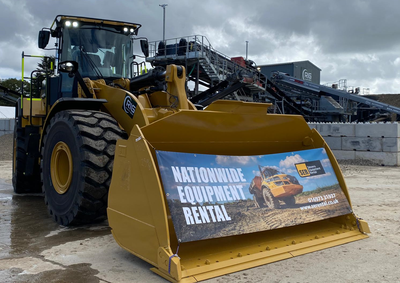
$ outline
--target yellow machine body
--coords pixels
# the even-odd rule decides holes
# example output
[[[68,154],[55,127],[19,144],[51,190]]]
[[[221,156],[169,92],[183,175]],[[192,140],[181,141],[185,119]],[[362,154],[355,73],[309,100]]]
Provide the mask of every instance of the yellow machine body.
[[[109,113],[129,136],[127,140],[118,140],[116,145],[111,185],[109,191],[107,215],[113,236],[120,246],[154,266],[153,271],[163,277],[173,282],[195,282],[334,246],[361,239],[366,238],[369,231],[368,224],[351,213],[346,215],[306,224],[266,231],[191,242],[178,243],[161,180],[155,150],[189,153],[240,156],[262,155],[321,148],[325,149],[336,174],[339,183],[351,206],[350,197],[338,164],[327,144],[315,129],[310,129],[302,116],[292,115],[267,114],[267,109],[272,104],[251,103],[236,101],[216,101],[202,111],[197,111],[191,102],[187,100],[185,89],[185,70],[178,76],[177,66],[169,65],[166,72],[167,91],[160,91],[149,94],[145,93],[135,96],[129,90],[129,80],[121,79],[116,82],[125,89],[108,86],[103,80],[91,80],[85,77],[85,83],[94,98],[107,100],[101,110]],[[44,129],[57,107],[56,102],[45,118],[46,106],[43,99],[24,99],[23,115],[28,118],[22,123],[42,124],[44,118]],[[136,103],[136,111],[132,118],[121,108],[127,96]],[[81,87],[78,88],[79,97],[85,97]],[[179,253],[175,254],[179,246]]]
[[[41,98],[23,98],[22,105],[23,105],[22,112],[23,116],[27,118],[23,120],[22,119],[22,123],[23,127],[30,124],[38,126],[42,126],[42,119],[47,116],[46,115],[46,108],[45,99]]]
[[[132,97],[137,103],[135,116],[132,120],[121,109],[122,102],[128,92],[97,83],[94,89],[97,98],[104,98],[110,101],[103,106],[129,134],[128,140],[117,140],[112,180],[109,192],[108,217],[114,238],[120,246],[153,265],[153,271],[167,279],[174,282],[194,282],[315,251],[365,238],[369,229],[367,224],[352,214],[297,226],[261,232],[190,242],[180,243],[178,256],[174,256],[179,244],[173,226],[158,167],[155,150],[190,153],[244,156],[270,154],[320,148],[325,148],[340,185],[350,204],[350,198],[340,169],[330,149],[317,131],[309,128],[302,116],[267,114],[267,110],[270,105],[235,101],[216,101],[203,111],[197,111],[186,99],[182,91],[184,76],[178,79],[175,66],[171,66],[167,71],[167,78],[171,78],[168,91],[157,93],[147,96]],[[170,107],[153,107],[162,101],[166,103],[171,100],[170,94],[181,103],[174,109]],[[275,133],[270,135],[259,133]]]
[[[296,195],[302,192],[303,188],[303,186],[298,184],[293,184],[287,176],[286,174],[278,174],[280,175],[275,175],[264,180],[263,179],[262,185],[268,186],[268,187],[273,195],[273,196],[278,198],[281,197],[291,196]]]
[[[22,104],[21,127],[33,126],[37,129],[37,149],[36,168],[46,154],[39,154],[43,143],[45,151],[56,125],[52,121],[61,121],[65,125],[69,125],[59,113],[79,111],[106,112],[112,116],[100,121],[106,125],[112,121],[117,129],[126,132],[128,139],[120,137],[115,144],[110,144],[108,154],[115,149],[111,184],[109,188],[107,215],[113,236],[120,246],[154,266],[152,271],[173,282],[195,282],[307,253],[366,238],[369,231],[368,224],[357,217],[353,213],[315,222],[272,230],[190,242],[179,243],[175,232],[160,175],[159,165],[156,158],[156,150],[187,153],[235,156],[254,156],[323,148],[328,156],[340,185],[350,205],[350,197],[338,164],[327,144],[315,129],[310,129],[302,116],[292,115],[266,114],[270,104],[233,101],[216,101],[202,111],[198,111],[187,98],[185,88],[186,78],[185,69],[171,64],[165,71],[166,91],[150,91],[146,87],[130,91],[131,81],[124,77],[107,84],[104,79],[98,79],[80,78],[77,96],[72,99],[58,99],[51,105],[46,105],[44,98],[23,98]],[[53,196],[49,188],[44,191],[57,200],[69,195],[80,183],[71,188],[75,177],[72,162],[75,158],[67,143],[60,140],[49,152],[53,154],[48,166],[53,179],[58,181]],[[76,20],[120,26],[126,25],[135,30],[137,25],[67,16],[58,16],[57,29],[61,32],[61,26],[68,20]],[[93,119],[71,114],[75,122]],[[124,109],[127,99],[133,113]],[[54,135],[55,141],[61,130]],[[66,137],[70,144],[76,145]],[[13,167],[16,173],[21,173]]]

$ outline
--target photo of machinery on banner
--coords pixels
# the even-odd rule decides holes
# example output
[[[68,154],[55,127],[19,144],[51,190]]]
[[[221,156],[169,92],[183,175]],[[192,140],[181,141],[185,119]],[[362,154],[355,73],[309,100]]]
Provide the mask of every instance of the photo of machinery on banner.
[[[183,242],[222,237],[275,229],[312,222],[348,214],[352,212],[350,205],[340,186],[326,152],[323,148],[258,156],[232,156],[197,154],[160,151],[156,152],[165,193],[177,237]]]

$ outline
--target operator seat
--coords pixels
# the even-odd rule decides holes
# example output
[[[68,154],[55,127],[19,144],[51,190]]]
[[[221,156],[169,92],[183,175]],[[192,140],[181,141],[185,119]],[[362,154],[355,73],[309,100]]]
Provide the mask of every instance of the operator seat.
[[[102,66],[100,57],[96,54],[91,54],[87,53],[83,54],[83,52],[81,52],[80,63],[79,61],[79,66],[81,70],[82,74],[83,77],[92,75],[96,73],[94,69],[95,67],[99,67],[98,68]]]
[[[106,67],[115,67],[115,55],[114,53],[110,51],[106,51],[104,57],[103,62],[103,66]]]
[[[94,67],[98,67],[98,68],[102,67],[101,60],[101,58],[96,54],[92,54],[98,52],[98,48],[96,47],[90,46],[89,51],[88,48],[83,47],[75,46],[72,51],[72,60],[78,62],[79,66],[79,70],[81,74],[84,78],[86,76],[88,77],[97,73],[94,71]]]
[[[103,75],[110,76],[113,74],[114,74],[114,68],[116,64],[115,63],[115,55],[114,53],[110,51],[106,51],[104,55],[103,64],[103,69],[105,73],[105,70],[109,71],[109,73]]]
[[[96,54],[87,54],[87,58],[88,58],[87,60],[94,64],[96,67],[100,67],[102,66],[100,57]]]

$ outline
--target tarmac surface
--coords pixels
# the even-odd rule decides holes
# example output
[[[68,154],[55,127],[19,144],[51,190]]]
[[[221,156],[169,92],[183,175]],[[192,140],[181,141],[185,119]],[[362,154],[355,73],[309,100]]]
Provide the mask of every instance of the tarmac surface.
[[[47,213],[42,195],[14,195],[11,183],[11,170],[12,162],[7,160],[0,163],[0,282],[168,282],[149,270],[151,265],[138,258],[119,247],[112,237],[107,222],[94,225],[69,228],[56,225]],[[369,238],[305,255],[211,279],[203,282],[368,282],[400,282],[400,167],[390,167],[342,165],[355,213],[367,221],[372,232]]]

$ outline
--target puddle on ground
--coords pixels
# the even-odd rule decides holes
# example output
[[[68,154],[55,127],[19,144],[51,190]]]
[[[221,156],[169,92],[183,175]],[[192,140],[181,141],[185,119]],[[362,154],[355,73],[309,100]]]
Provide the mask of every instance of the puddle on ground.
[[[5,275],[0,273],[2,278],[6,278],[4,282],[22,283],[23,282],[42,282],[73,283],[81,283],[79,282],[96,283],[101,281],[96,276],[99,272],[96,270],[91,268],[90,264],[85,263],[83,264],[76,264],[68,266],[68,269],[62,270],[58,269],[54,270],[46,271],[36,274],[31,274],[27,275],[21,274],[22,270],[19,268],[12,268],[7,270]]]
[[[15,195],[12,186],[0,179],[0,282],[15,282],[19,283],[26,282],[55,282],[59,283],[102,282],[166,282],[162,278],[152,273],[149,269],[152,266],[119,247],[112,237],[107,221],[92,225],[73,227],[67,227],[61,226],[54,222],[48,214],[43,195]]]
[[[43,195],[15,195],[11,186],[0,179],[0,211],[0,259],[14,257],[36,255],[49,248],[72,241],[73,241],[110,234],[110,230],[106,221],[95,225],[75,227],[63,227],[54,222],[48,214]]]

